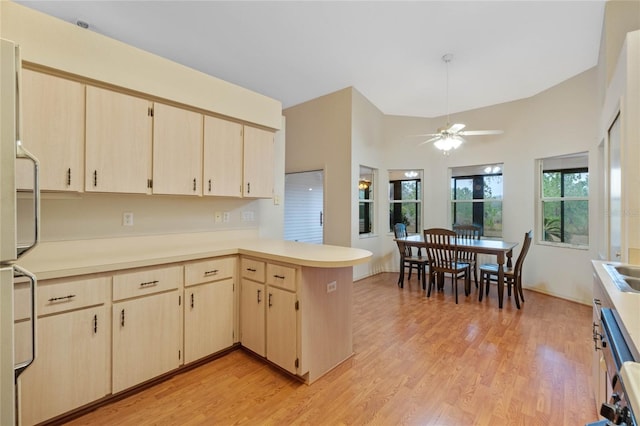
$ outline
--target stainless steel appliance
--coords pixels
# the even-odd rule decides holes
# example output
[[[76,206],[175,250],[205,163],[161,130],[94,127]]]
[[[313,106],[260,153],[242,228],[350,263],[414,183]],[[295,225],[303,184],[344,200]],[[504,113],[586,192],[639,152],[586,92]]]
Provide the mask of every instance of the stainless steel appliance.
[[[22,145],[20,139],[21,122],[20,115],[20,84],[21,62],[19,48],[11,41],[0,39],[0,343],[0,425],[17,424],[17,377],[35,359],[35,296],[36,280],[35,276],[14,263],[22,255],[34,247],[39,239],[39,163]],[[16,160],[26,160],[33,164],[34,181],[33,194],[33,222],[32,241],[19,245],[18,229],[17,198],[15,183]],[[25,337],[22,332],[15,334],[14,321],[14,288],[17,276],[19,281],[26,277],[30,291],[28,319],[30,323],[29,336]],[[28,340],[31,346],[23,358],[21,351],[16,357],[16,340]]]
[[[594,330],[593,335],[595,347],[601,350],[605,361],[607,372],[607,378],[610,383],[611,391],[607,401],[601,401],[600,415],[606,419],[589,425],[616,425],[637,426],[636,414],[640,408],[636,393],[632,391],[632,384],[635,388],[635,383],[632,383],[632,377],[627,374],[628,370],[636,361],[627,343],[615,310],[609,307],[602,307],[598,304],[594,304],[597,310],[598,323],[594,323]]]

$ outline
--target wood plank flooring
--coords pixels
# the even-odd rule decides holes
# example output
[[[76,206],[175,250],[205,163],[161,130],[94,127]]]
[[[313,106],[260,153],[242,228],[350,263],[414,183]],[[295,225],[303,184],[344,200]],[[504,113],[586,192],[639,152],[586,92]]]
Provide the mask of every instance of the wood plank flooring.
[[[71,421],[69,425],[459,425],[579,425],[598,419],[590,385],[591,366],[591,308],[526,290],[524,308],[518,311],[513,301],[505,296],[505,308],[498,311],[495,286],[488,299],[478,302],[475,289],[468,298],[462,292],[457,306],[448,279],[444,291],[426,298],[415,277],[401,289],[396,286],[397,274],[383,273],[354,283],[354,356],[309,387],[298,382],[239,349],[221,358]]]

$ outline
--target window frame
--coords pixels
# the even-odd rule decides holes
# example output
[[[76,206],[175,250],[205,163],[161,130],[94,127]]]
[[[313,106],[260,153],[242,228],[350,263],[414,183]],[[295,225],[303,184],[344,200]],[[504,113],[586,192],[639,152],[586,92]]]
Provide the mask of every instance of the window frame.
[[[407,226],[407,232],[414,233],[420,233],[422,229],[422,194],[424,189],[423,180],[423,175],[422,171],[416,171],[412,169],[405,170],[389,170],[388,192],[389,200],[389,233],[394,233],[394,222],[395,214],[391,213],[394,206],[398,205],[415,204],[415,230],[411,231]],[[402,182],[416,182],[415,195],[415,199],[395,199],[396,189],[392,193],[391,186],[398,182],[400,182],[400,187],[402,187]],[[395,179],[391,176],[400,173],[404,174],[409,172],[416,172],[418,176],[412,177],[405,176],[405,178]]]
[[[371,167],[360,165],[359,181],[358,182],[358,230],[360,239],[375,235],[376,228],[375,225],[376,199],[375,194],[377,171],[377,169]],[[362,232],[360,226],[361,221],[364,221],[365,227],[365,232]],[[365,188],[360,187],[365,181],[369,185]],[[364,210],[361,208],[367,206]]]
[[[467,167],[451,167],[452,174],[450,178],[449,188],[450,206],[450,218],[451,226],[456,224],[458,205],[470,203],[472,206],[472,224],[479,226],[481,230],[481,238],[494,238],[499,239],[503,238],[504,230],[503,226],[500,227],[500,235],[494,235],[486,236],[484,219],[485,205],[491,203],[500,202],[500,213],[501,223],[503,223],[502,219],[504,210],[504,182],[503,165],[499,164],[500,172],[482,172],[483,169],[493,165],[482,165],[470,167],[474,169],[478,172],[469,174],[463,173],[459,175],[455,174],[456,170],[467,169]],[[456,187],[457,180],[468,180],[472,180],[472,198],[481,191],[476,192],[473,187],[475,187],[478,180],[482,179],[482,194],[483,198],[476,198],[461,200],[455,198],[457,194]],[[484,198],[485,193],[484,189],[485,185],[484,180],[487,177],[493,177],[499,175],[502,179],[502,193],[500,198]],[[477,221],[477,217],[482,218]]]
[[[583,155],[587,162],[586,166],[569,165],[565,167],[552,167],[548,169],[544,170],[544,161],[547,161],[564,158],[561,156],[539,159],[538,176],[537,183],[539,187],[537,192],[538,196],[538,201],[537,212],[538,218],[535,222],[539,228],[537,235],[537,244],[544,245],[584,250],[589,250],[591,242],[591,230],[589,225],[591,188],[589,178],[588,153],[577,154],[578,155]],[[582,201],[586,202],[587,208],[587,242],[584,244],[572,243],[564,241],[565,235],[565,201]],[[560,235],[561,241],[553,241],[545,239],[544,210],[544,206],[546,202],[560,202],[561,207],[560,218]],[[587,173],[587,180],[588,196],[564,196],[565,186],[563,181],[566,174]],[[560,173],[560,187],[561,195],[558,197],[545,197],[543,192],[544,190],[544,177],[545,173]]]

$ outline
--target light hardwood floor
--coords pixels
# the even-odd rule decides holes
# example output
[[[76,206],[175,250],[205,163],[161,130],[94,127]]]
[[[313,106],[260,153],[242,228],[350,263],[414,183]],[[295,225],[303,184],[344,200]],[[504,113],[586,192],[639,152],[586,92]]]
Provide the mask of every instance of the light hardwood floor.
[[[497,310],[496,288],[492,287],[490,297],[478,303],[475,288],[470,297],[460,296],[460,304],[456,306],[448,279],[444,291],[427,298],[414,277],[401,289],[396,286],[397,274],[384,273],[354,283],[354,356],[310,386],[299,383],[243,351],[237,350],[219,359],[90,413],[69,423],[73,425],[263,425],[365,425],[581,425],[598,419],[590,385],[591,340],[591,307],[524,290],[526,300],[522,310],[517,310],[512,299],[505,298],[505,309]]]

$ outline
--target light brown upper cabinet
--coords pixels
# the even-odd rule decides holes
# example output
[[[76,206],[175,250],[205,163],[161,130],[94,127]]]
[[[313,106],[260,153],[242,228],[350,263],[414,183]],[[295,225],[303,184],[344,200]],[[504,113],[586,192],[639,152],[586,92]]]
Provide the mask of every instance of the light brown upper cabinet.
[[[202,164],[203,118],[201,114],[155,102],[153,116],[153,194],[202,195]]]
[[[215,196],[242,197],[242,175],[243,129],[241,124],[205,115],[204,122],[203,194]]]
[[[243,187],[243,196],[253,198],[269,198],[273,197],[274,174],[274,133],[272,132],[248,126],[244,126],[244,149],[243,174],[244,178]]]
[[[150,193],[150,188],[152,149],[152,126],[151,101],[87,85],[86,96],[86,154],[85,191],[125,193]]]
[[[22,109],[23,113],[22,140],[25,148],[40,160],[40,189],[54,191],[82,191],[84,183],[84,132],[85,86],[80,83],[25,69],[22,73]],[[16,182],[18,189],[29,189],[33,187],[33,170],[31,165],[24,161],[18,161]]]

